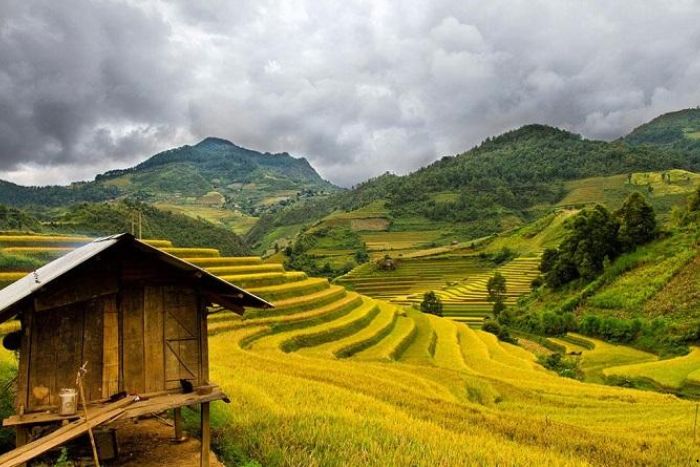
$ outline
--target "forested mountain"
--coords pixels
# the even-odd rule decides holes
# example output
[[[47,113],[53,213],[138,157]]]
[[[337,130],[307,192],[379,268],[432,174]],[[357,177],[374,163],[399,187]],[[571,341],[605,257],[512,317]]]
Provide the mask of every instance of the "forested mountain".
[[[92,202],[128,197],[151,203],[226,208],[253,215],[261,212],[270,211],[299,197],[310,197],[320,193],[337,191],[336,187],[320,177],[305,158],[296,159],[287,153],[273,154],[263,153],[243,148],[220,138],[208,138],[193,146],[186,146],[161,152],[132,168],[111,171],[97,176],[94,181],[75,183],[69,186],[25,187],[8,182],[0,181],[0,203],[16,206],[63,206],[79,202]]]
[[[647,145],[632,145],[622,141],[609,142],[588,140],[567,131],[543,125],[528,125],[493,138],[488,138],[480,145],[462,154],[445,158],[406,176],[384,175],[360,184],[351,191],[338,193],[329,198],[310,202],[303,206],[294,206],[262,218],[247,236],[251,245],[260,242],[272,229],[298,221],[305,216],[307,222],[321,218],[336,209],[350,210],[359,208],[377,200],[384,200],[393,220],[415,216],[420,216],[432,222],[458,223],[464,228],[469,227],[474,236],[491,233],[500,230],[499,219],[505,215],[526,216],[536,207],[551,205],[565,196],[564,182],[571,180],[636,172],[659,171],[675,168],[700,171],[700,157],[691,157],[677,149]]]
[[[627,136],[622,139],[627,143],[633,145],[650,145],[680,152],[686,160],[697,166],[700,162],[700,108],[696,107],[662,115],[635,129]]]

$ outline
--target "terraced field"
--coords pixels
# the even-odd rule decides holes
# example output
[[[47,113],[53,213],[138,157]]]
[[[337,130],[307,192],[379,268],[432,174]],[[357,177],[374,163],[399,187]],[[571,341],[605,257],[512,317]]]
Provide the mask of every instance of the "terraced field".
[[[487,283],[496,271],[504,275],[507,283],[506,304],[514,304],[519,296],[528,293],[531,289],[531,282],[539,273],[539,257],[523,257],[515,259],[500,267],[473,275],[456,285],[451,286],[435,291],[443,303],[443,315],[458,321],[462,321],[474,325],[479,325],[485,317],[491,316],[492,303],[487,301]],[[421,294],[412,294],[405,299],[407,303],[419,304],[423,298]]]
[[[700,396],[700,348],[694,347],[688,355],[665,360],[653,361],[613,367],[603,370],[603,374],[608,378],[618,381],[622,380],[632,382],[639,386],[666,391],[683,393],[687,395],[693,394]]]
[[[442,288],[449,282],[463,281],[471,277],[485,272],[490,269],[489,263],[482,260],[475,256],[447,256],[443,257],[412,258],[399,259],[397,268],[392,271],[386,271],[378,270],[374,264],[365,264],[354,269],[349,273],[337,279],[335,283],[345,286],[360,293],[376,298],[402,303],[406,303],[408,296]]]
[[[176,248],[164,243],[160,246],[275,303],[274,310],[247,310],[243,317],[224,311],[209,316],[211,379],[221,385],[233,403],[213,405],[214,438],[228,466],[256,462],[265,465],[683,465],[690,459],[700,458],[700,447],[693,442],[692,423],[694,405],[667,395],[583,383],[558,377],[537,365],[534,356],[522,348],[499,342],[495,337],[456,322],[408,310],[296,272],[287,272],[278,264],[263,263],[259,257],[222,257],[212,250]],[[12,354],[0,354],[3,365],[11,364]]]
[[[359,235],[367,246],[368,251],[373,252],[387,252],[409,250],[428,246],[442,236],[442,232],[438,230],[428,230],[426,231],[396,232],[364,232]]]
[[[601,383],[605,381],[605,369],[626,365],[658,361],[658,356],[623,345],[615,345],[596,339],[570,333],[562,338],[550,338],[549,340],[563,346],[567,352],[581,355],[580,366],[585,375],[586,381]]]
[[[341,298],[354,304],[343,307],[318,306],[311,314],[309,310],[272,309],[241,319],[225,315],[211,317],[213,376],[232,396],[233,404],[216,408],[217,433],[233,463],[243,451],[265,465],[333,465],[349,463],[367,465],[472,465],[475,461],[487,465],[679,465],[688,457],[700,454],[697,446],[692,444],[691,424],[695,407],[690,403],[659,394],[582,383],[557,377],[536,364],[534,356],[523,348],[499,342],[494,336],[469,328],[464,324],[408,310],[404,316],[394,306],[350,293]]]
[[[557,205],[562,206],[567,206],[589,204],[594,202],[603,203],[611,209],[617,209],[628,195],[636,190],[646,194],[650,203],[661,216],[665,216],[669,212],[671,205],[684,203],[685,199],[694,188],[700,180],[700,175],[695,173],[682,170],[670,170],[663,172],[643,172],[626,175],[620,175],[590,178],[566,182],[565,187],[568,193]]]

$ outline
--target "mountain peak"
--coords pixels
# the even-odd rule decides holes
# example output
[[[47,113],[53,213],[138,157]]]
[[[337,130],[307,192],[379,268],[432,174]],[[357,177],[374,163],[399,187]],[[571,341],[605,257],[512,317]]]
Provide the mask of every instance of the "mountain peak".
[[[506,132],[498,136],[488,139],[485,141],[492,144],[511,143],[526,140],[543,138],[548,139],[552,138],[564,140],[573,139],[581,139],[579,135],[570,132],[556,127],[542,124],[528,124],[517,129]]]
[[[211,137],[207,137],[195,145],[195,147],[211,147],[230,146],[235,147],[236,145],[230,141],[222,138],[217,137],[213,137],[209,136]]]

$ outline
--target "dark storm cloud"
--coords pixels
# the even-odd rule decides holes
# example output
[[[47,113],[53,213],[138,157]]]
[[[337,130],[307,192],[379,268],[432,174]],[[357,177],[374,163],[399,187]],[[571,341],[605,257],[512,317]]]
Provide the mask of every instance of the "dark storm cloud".
[[[700,104],[700,28],[696,27],[700,3],[693,0],[596,2],[564,1],[359,1],[337,2],[291,1],[126,2],[11,1],[0,4],[0,175],[9,174],[21,181],[60,181],[137,161],[161,149],[192,142],[207,135],[217,135],[255,149],[290,152],[307,157],[327,178],[346,185],[387,170],[406,172],[447,154],[463,151],[488,136],[526,123],[539,122],[561,126],[594,138],[614,138],[662,112]]]
[[[108,2],[54,1],[11,1],[0,3],[0,170],[9,171],[26,164],[41,166],[99,166],[109,162],[132,161],[135,156],[171,144],[170,138],[187,122],[180,119],[178,97],[189,71],[173,60],[174,52],[169,40],[171,26],[158,15],[122,4]]]

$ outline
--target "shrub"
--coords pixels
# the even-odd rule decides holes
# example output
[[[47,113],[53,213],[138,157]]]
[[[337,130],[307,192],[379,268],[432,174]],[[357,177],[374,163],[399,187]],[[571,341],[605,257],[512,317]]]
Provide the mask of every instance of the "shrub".
[[[493,255],[491,259],[495,264],[499,265],[511,260],[515,257],[515,253],[507,247],[503,247],[503,248]]]
[[[582,372],[579,367],[578,359],[570,357],[565,357],[560,353],[555,352],[547,356],[542,356],[538,357],[538,361],[542,366],[555,372],[561,376],[576,379],[581,379],[582,375]]]
[[[502,326],[499,322],[489,319],[486,319],[482,326],[482,331],[487,332],[493,334],[497,336],[499,340],[506,342],[515,344],[517,343],[517,339],[511,336],[509,331],[506,326]]]
[[[443,305],[439,297],[432,291],[427,291],[424,295],[423,301],[421,303],[420,308],[422,312],[439,316],[442,316]]]

